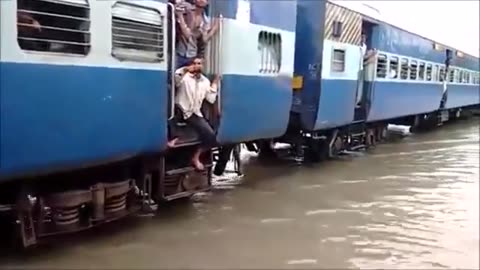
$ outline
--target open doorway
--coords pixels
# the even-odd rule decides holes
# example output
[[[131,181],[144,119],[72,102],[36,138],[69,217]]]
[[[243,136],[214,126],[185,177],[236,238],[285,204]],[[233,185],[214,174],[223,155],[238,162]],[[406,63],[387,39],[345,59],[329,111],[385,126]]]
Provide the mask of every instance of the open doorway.
[[[367,117],[371,101],[371,95],[374,86],[375,66],[375,57],[372,52],[374,45],[373,34],[374,28],[378,25],[374,23],[364,19],[361,26],[362,32],[360,47],[360,51],[361,53],[358,66],[359,66],[356,100],[356,104],[354,114],[354,121],[357,122],[365,121]]]

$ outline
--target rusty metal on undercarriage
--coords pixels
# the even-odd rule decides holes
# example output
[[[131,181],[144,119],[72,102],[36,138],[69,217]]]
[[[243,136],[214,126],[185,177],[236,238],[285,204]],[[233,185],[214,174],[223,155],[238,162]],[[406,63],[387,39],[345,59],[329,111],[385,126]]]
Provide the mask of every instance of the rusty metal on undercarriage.
[[[86,229],[98,224],[114,220],[122,217],[130,213],[135,207],[135,199],[130,199],[134,184],[133,180],[124,180],[126,181],[111,183],[98,183],[87,189],[67,191],[50,194],[40,197],[34,213],[34,218],[37,222],[37,228],[38,236],[44,236],[62,233],[72,232]]]

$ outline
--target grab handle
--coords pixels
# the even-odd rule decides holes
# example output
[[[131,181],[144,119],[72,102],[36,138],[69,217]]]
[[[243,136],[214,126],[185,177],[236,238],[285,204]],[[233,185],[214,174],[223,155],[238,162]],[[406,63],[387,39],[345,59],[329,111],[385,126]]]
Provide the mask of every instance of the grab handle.
[[[218,46],[217,50],[218,54],[216,58],[216,67],[218,75],[222,75],[221,73],[223,69],[221,59],[223,55],[223,27],[223,16],[221,13],[220,16],[219,30],[218,37]],[[218,108],[220,112],[221,110],[221,89],[222,84],[221,79],[218,83],[217,97],[218,101]]]
[[[176,22],[175,9],[175,5],[171,3],[168,3],[168,7],[169,7],[171,11],[170,14],[171,18],[170,19],[170,24],[169,26],[171,31],[170,32],[171,36],[169,40],[171,44],[170,45],[171,50],[170,77],[171,82],[170,101],[170,114],[168,120],[170,120],[174,118],[175,112],[175,104],[174,106],[175,98],[175,92],[176,94],[175,87],[176,89],[175,81],[175,77],[176,55],[176,32],[175,34],[176,27],[175,29]]]

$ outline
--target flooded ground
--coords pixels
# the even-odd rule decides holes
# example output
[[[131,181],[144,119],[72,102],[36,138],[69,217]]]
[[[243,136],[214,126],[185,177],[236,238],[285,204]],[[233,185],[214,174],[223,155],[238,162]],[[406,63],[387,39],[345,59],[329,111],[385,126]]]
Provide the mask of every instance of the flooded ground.
[[[159,217],[147,217],[122,222],[37,251],[27,255],[0,257],[0,268],[85,269],[89,268],[110,269],[257,269],[382,268],[415,269],[450,268],[479,269],[479,121],[475,119],[448,125],[430,133],[419,134],[379,146],[374,150],[358,156],[304,167],[297,167],[286,164],[261,164],[252,157],[246,169],[247,176],[240,180],[220,181],[214,191],[197,198],[194,203],[185,203],[164,207]]]

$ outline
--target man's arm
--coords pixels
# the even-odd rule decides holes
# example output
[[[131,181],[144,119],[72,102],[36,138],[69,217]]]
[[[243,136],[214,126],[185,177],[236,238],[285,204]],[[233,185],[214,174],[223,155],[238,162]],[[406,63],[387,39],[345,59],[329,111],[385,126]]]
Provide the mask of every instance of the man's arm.
[[[206,95],[205,99],[210,103],[212,104],[215,103],[217,95],[218,84],[219,84],[221,78],[220,75],[216,75],[215,79],[212,82],[206,94]]]
[[[190,28],[187,25],[185,21],[184,15],[182,14],[178,14],[177,17],[177,22],[178,22],[181,33],[186,39],[188,39],[192,37],[192,33]],[[190,12],[192,11],[188,11],[186,12]]]
[[[207,32],[207,33],[203,35],[203,38],[204,42],[207,42],[218,32],[221,20],[220,18],[214,18],[213,25]]]
[[[377,53],[377,50],[375,49],[372,49],[368,50],[365,56],[365,58],[367,61],[367,63],[370,63],[374,61],[376,53]]]
[[[176,87],[180,87],[179,86],[185,76],[188,72],[188,67],[184,67],[177,69],[175,72],[175,83]]]
[[[18,19],[17,19],[19,23],[29,24],[33,26],[32,27],[40,31],[41,30],[41,26],[39,22],[36,20],[29,14],[25,12],[20,11],[18,12],[17,13]]]

